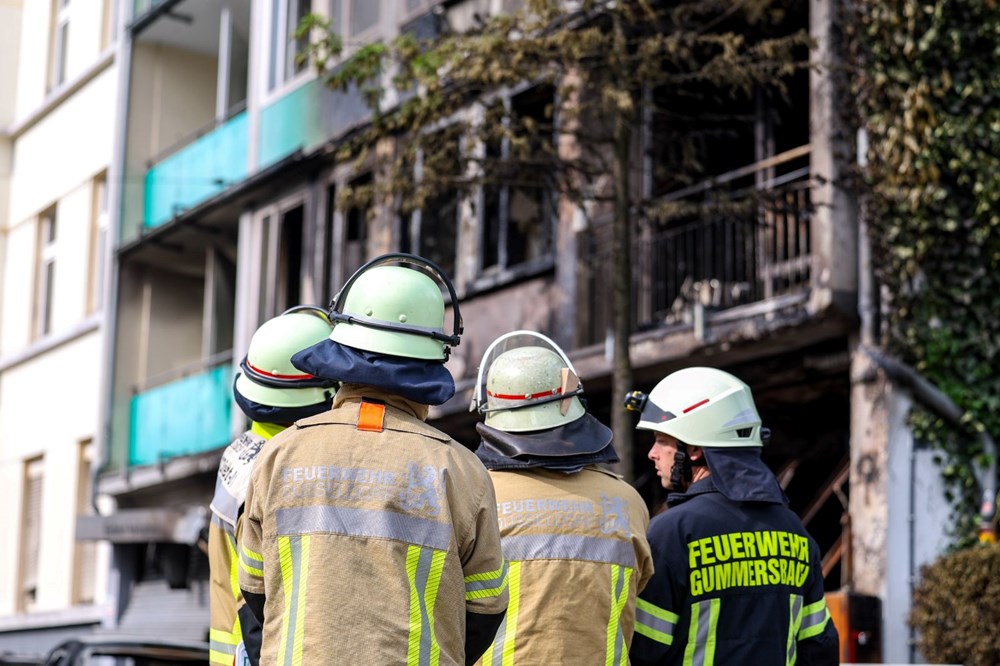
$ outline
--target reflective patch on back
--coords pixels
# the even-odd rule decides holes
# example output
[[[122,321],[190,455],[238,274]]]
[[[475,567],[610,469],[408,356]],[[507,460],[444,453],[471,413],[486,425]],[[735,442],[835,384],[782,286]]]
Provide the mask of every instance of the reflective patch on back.
[[[357,424],[357,430],[369,432],[382,432],[385,413],[385,405],[381,403],[371,402],[367,400],[363,400],[360,406]]]

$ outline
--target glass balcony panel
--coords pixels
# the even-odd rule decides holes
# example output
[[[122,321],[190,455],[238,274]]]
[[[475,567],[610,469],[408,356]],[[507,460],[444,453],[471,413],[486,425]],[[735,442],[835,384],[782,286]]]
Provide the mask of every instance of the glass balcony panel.
[[[224,446],[229,442],[232,404],[231,393],[231,364],[224,363],[197,374],[158,386],[138,394],[132,398],[130,411],[131,421],[128,464],[132,466],[155,464],[167,458],[200,453]]]
[[[145,179],[145,201],[144,222],[145,228],[156,228],[182,212],[211,198],[231,185],[241,182],[248,176],[248,114],[243,111],[157,163],[147,171]]]

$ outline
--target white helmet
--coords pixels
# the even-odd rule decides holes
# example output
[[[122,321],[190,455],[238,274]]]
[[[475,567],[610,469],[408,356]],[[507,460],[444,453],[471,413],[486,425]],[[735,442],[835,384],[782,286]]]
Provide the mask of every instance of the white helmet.
[[[568,424],[584,416],[586,412],[579,397],[583,390],[572,364],[564,353],[552,340],[537,332],[521,330],[506,334],[493,342],[487,350],[479,369],[477,387],[471,408],[485,414],[485,424],[503,432],[527,432],[548,429]]]
[[[761,423],[749,386],[734,376],[719,369],[704,367],[691,367],[674,372],[659,382],[648,396],[636,391],[626,397],[626,408],[642,412],[636,429],[657,431],[669,435],[686,444],[701,447],[729,448],[762,446]]]

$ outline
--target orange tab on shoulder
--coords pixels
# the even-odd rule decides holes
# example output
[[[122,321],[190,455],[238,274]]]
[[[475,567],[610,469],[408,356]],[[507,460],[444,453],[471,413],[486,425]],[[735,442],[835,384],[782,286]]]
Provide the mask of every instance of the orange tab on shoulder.
[[[385,405],[380,403],[364,401],[361,402],[357,424],[357,430],[372,432],[382,432],[385,413]]]

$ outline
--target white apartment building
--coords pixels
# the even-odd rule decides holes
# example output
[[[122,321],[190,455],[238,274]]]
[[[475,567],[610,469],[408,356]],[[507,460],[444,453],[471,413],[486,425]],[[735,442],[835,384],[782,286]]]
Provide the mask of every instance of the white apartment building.
[[[1,523],[6,547],[0,550],[0,650],[43,652],[60,638],[90,632],[107,616],[109,549],[106,545],[75,540],[76,517],[94,512],[91,492],[98,432],[105,290],[106,245],[115,187],[108,175],[113,155],[117,91],[115,0],[0,0],[0,503],[4,508]]]

